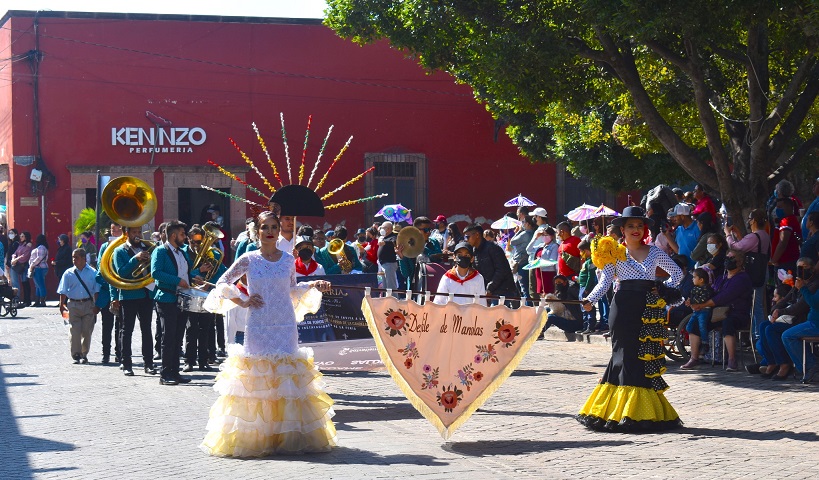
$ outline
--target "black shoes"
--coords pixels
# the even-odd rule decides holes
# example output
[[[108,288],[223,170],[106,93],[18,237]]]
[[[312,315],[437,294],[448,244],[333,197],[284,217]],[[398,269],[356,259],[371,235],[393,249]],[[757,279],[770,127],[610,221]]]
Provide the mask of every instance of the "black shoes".
[[[123,372],[125,376],[134,376],[134,373],[132,369],[123,367]]]
[[[144,372],[147,374],[151,375],[155,375],[157,374],[157,370],[152,366],[145,366],[144,368]]]
[[[186,384],[191,382],[191,379],[186,377],[182,377],[181,375],[174,380],[177,382],[181,384]]]
[[[153,358],[153,360],[161,360],[162,358],[161,354],[159,353],[157,353]]]
[[[753,364],[751,365],[746,365],[745,368],[746,372],[750,374],[760,374],[761,372],[761,365],[759,364]]]
[[[160,385],[178,385],[178,381],[174,379],[167,379],[163,377],[160,377],[159,381]]]
[[[191,372],[194,370],[194,366],[191,364],[186,364],[184,368],[181,370],[184,372]]]
[[[102,363],[107,365],[108,364],[110,363],[110,355],[103,355],[102,359]]]
[[[200,371],[205,371],[210,372],[215,370],[215,369],[206,364],[204,365],[200,365],[199,368]]]
[[[226,351],[223,349],[221,349],[217,351],[216,355],[219,357],[226,357],[227,355]]]
[[[73,364],[80,364],[81,358],[82,357],[78,354],[73,354],[75,355],[72,355],[73,360]]]
[[[84,356],[80,359],[80,363],[83,364],[87,364],[89,363],[87,357]]]

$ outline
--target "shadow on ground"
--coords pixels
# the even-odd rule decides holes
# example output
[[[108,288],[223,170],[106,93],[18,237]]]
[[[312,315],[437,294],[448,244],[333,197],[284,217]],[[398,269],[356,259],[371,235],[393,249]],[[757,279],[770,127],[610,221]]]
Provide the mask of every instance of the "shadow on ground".
[[[342,447],[337,447],[326,453],[315,453],[307,455],[290,456],[282,455],[271,457],[255,459],[247,459],[243,461],[285,461],[289,462],[302,461],[310,464],[369,465],[397,465],[395,464],[430,466],[440,467],[449,465],[450,463],[429,455],[405,454],[383,455],[365,450]]]
[[[532,454],[563,450],[578,450],[614,447],[634,443],[630,441],[547,441],[525,440],[488,440],[486,441],[454,442],[449,442],[442,445],[443,450],[463,455],[478,457],[504,455],[517,455]]]
[[[574,370],[539,370],[535,369],[531,370],[522,369],[518,369],[513,372],[510,376],[525,376],[523,377],[532,376],[539,376],[556,374],[559,375],[599,375],[599,372],[586,371]]]
[[[7,446],[0,448],[0,478],[30,479],[40,473],[74,470],[76,467],[57,467],[46,469],[33,469],[29,461],[29,454],[36,452],[45,452],[68,451],[73,450],[75,446],[65,443],[22,435],[17,422],[18,418],[31,418],[36,416],[18,417],[14,416],[8,392],[9,387],[30,385],[35,384],[24,382],[14,383],[8,382],[8,378],[29,378],[37,376],[25,374],[7,374],[0,366],[0,432],[2,432],[2,443]],[[8,344],[0,344],[0,350],[9,348]]]

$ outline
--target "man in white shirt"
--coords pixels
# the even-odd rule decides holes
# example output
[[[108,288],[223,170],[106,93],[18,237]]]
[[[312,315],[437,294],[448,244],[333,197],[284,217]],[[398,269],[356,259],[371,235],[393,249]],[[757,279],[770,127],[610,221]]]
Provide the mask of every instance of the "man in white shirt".
[[[284,252],[292,252],[294,247],[295,237],[294,233],[295,229],[295,216],[282,215],[280,218],[281,229],[279,237],[277,241],[277,248]]]
[[[72,256],[73,267],[66,270],[63,274],[56,292],[60,295],[59,309],[64,318],[67,312],[70,329],[70,336],[71,354],[75,364],[88,364],[87,354],[89,350],[95,321],[99,308],[95,305],[100,286],[96,282],[96,270],[87,265],[86,257],[87,253],[83,248],[74,249]]]

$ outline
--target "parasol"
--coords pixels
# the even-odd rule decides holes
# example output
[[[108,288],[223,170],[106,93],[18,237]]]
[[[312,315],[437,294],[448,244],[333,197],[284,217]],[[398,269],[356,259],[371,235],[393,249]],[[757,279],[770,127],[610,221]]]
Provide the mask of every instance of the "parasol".
[[[594,210],[594,217],[608,216],[619,217],[620,213],[602,204]]]
[[[508,216],[504,216],[504,217],[496,221],[491,224],[491,228],[501,230],[506,230],[513,229],[521,225],[521,222]]]
[[[595,213],[596,207],[583,203],[581,206],[577,207],[566,214],[566,216],[569,220],[577,222],[583,221],[590,220],[596,217]]]
[[[504,203],[504,207],[514,207],[529,206],[533,206],[537,205],[536,203],[521,195],[523,194],[519,194],[517,196]]]
[[[400,204],[394,204],[386,205],[379,210],[374,216],[381,216],[390,221],[395,223],[403,221],[411,223],[412,219],[411,210],[405,207],[399,203]]]

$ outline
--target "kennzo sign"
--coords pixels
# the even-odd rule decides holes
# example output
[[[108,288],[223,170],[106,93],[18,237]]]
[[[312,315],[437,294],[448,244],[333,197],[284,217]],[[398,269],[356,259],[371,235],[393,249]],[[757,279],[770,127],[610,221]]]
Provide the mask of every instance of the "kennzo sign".
[[[203,144],[207,137],[205,130],[199,127],[172,127],[145,128],[131,127],[112,127],[111,132],[112,146],[120,145],[129,147],[129,153],[137,154],[148,153],[193,153],[195,147]]]

